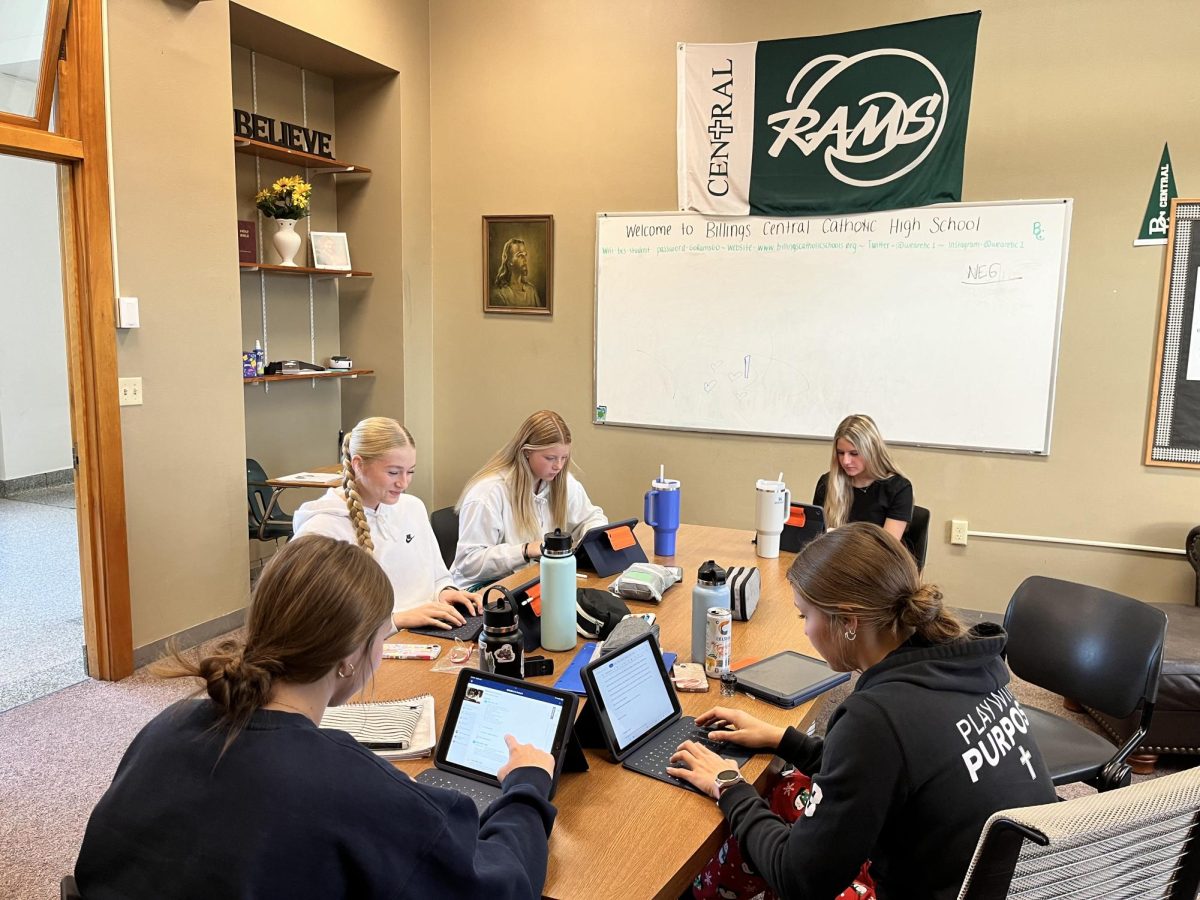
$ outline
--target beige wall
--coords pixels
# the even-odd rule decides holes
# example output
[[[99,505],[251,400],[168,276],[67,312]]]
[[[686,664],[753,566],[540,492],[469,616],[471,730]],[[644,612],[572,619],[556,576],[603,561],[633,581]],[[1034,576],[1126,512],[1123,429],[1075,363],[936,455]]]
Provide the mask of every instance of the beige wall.
[[[341,346],[381,372],[377,380],[341,387],[342,424],[379,412],[402,416],[423,448],[415,492],[432,505],[451,501],[470,472],[534,407],[558,407],[575,427],[577,458],[590,491],[614,516],[639,512],[644,486],[662,461],[685,483],[685,517],[692,521],[748,527],[752,479],[783,468],[800,494],[827,464],[828,448],[815,442],[595,428],[590,423],[595,214],[599,211],[669,209],[675,204],[675,42],[755,40],[834,31],[959,11],[948,2],[832,4],[536,0],[522,8],[511,33],[511,8],[462,0],[342,0],[336,18],[317,0],[248,0],[246,6],[400,72],[389,83],[337,85],[336,131],[374,171],[367,187],[338,192],[337,226],[353,235],[356,258],[376,271],[375,284],[339,310]],[[945,520],[960,516],[979,529],[1177,546],[1195,517],[1197,473],[1143,468],[1141,461],[1163,251],[1130,247],[1164,139],[1170,140],[1183,191],[1200,155],[1194,90],[1177,69],[1200,38],[1200,23],[1183,0],[1140,10],[1112,0],[1052,4],[985,3],[966,165],[965,199],[1068,196],[1076,201],[1052,454],[1047,460],[901,448],[897,455],[935,518],[928,570],[955,602],[999,609],[1021,577],[1033,571],[1092,581],[1149,599],[1187,600],[1192,573],[1180,559],[1120,552],[975,541],[965,550],[945,543]],[[144,377],[146,406],[122,410],[136,646],[235,610],[245,602],[247,558],[242,512],[245,391],[234,363],[245,342],[233,227],[238,202],[229,136],[232,89],[227,2],[181,4],[144,0],[108,0],[113,157],[119,291],[141,296],[143,329],[118,336],[120,374]],[[556,215],[556,315],[549,322],[482,317],[479,216],[545,212]]]
[[[614,516],[640,515],[642,494],[661,461],[684,483],[684,517],[691,522],[750,527],[753,479],[785,470],[798,496],[808,492],[830,457],[822,442],[592,427],[591,423],[595,214],[600,211],[672,209],[675,205],[675,43],[757,40],[826,33],[962,11],[952,2],[754,3],[533,0],[507,23],[470,0],[431,3],[434,321],[433,370],[437,449],[436,500],[449,503],[474,469],[532,410],[546,405],[562,412],[574,428],[576,458],[592,497]],[[965,549],[947,544],[947,520],[966,517],[972,529],[1179,547],[1200,506],[1200,472],[1146,468],[1141,464],[1163,259],[1162,249],[1132,248],[1164,140],[1169,140],[1184,193],[1189,171],[1200,167],[1200,120],[1189,58],[1200,34],[1200,19],[1186,0],[1140,8],[1112,0],[1047,4],[984,2],[967,150],[964,200],[1073,197],[1075,206],[1051,455],[1043,458],[901,448],[895,454],[933,516],[927,571],[954,603],[1000,610],[1023,576],[1040,573],[1096,583],[1149,600],[1188,601],[1194,577],[1181,557],[976,539]],[[552,212],[556,226],[554,320],[483,317],[481,307],[480,215]]]
[[[140,297],[141,329],[117,333],[119,374],[143,377],[144,406],[122,408],[134,647],[243,607],[248,594],[243,461],[244,425],[240,372],[229,363],[241,349],[230,106],[231,86],[227,8],[222,2],[185,5],[145,0],[108,0],[112,162],[119,292]]]
[[[289,427],[306,414],[277,404],[260,410],[243,385],[237,361],[255,319],[240,298],[235,222],[240,206],[231,141],[233,90],[228,2],[164,3],[159,0],[107,0],[118,290],[141,297],[142,329],[117,335],[120,373],[144,378],[145,406],[122,409],[134,643],[138,647],[237,610],[249,598],[243,461],[247,443],[246,414],[262,413],[254,428]],[[361,362],[380,369],[380,378],[344,389],[342,410],[320,408],[314,462],[331,462],[338,417],[369,407],[424,422],[415,430],[431,433],[431,389],[426,378],[408,403],[402,360],[427,358],[432,344],[429,256],[428,21],[425,1],[341,0],[336,18],[319,0],[263,1],[242,4],[400,72],[398,87],[380,83],[362,93],[348,90],[350,111],[360,105],[376,115],[374,137],[362,137],[368,124],[337,121],[337,131],[375,171],[366,194],[337,195],[337,229],[351,232],[356,257],[377,273],[375,283],[356,313],[327,323]],[[410,330],[401,332],[402,294],[410,300]],[[272,395],[313,390],[305,382],[273,389]],[[403,340],[419,341],[412,355],[403,353]],[[279,347],[307,358],[306,337],[302,347]]]

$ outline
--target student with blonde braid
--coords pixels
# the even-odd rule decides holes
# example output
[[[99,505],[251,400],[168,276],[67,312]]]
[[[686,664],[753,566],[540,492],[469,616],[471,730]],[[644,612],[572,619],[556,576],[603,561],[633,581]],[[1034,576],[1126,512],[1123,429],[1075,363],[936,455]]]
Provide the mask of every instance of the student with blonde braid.
[[[554,808],[547,799],[555,760],[549,753],[505,735],[510,754],[498,774],[504,791],[481,816],[472,800],[460,793],[419,784],[341,731],[318,727],[326,708],[346,702],[372,683],[391,624],[392,592],[388,577],[368,552],[345,541],[306,535],[287,543],[264,567],[247,614],[244,638],[224,640],[211,655],[197,659],[177,655],[158,674],[197,677],[206,696],[181,701],[157,715],[133,740],[89,820],[74,871],[79,891],[88,898],[152,897],[158,900],[282,897],[291,900],[367,900],[406,897],[536,900],[544,888]]]
[[[826,523],[829,528],[836,528],[849,522],[864,521],[880,526],[901,540],[912,517],[914,500],[912,483],[898,470],[874,421],[867,415],[856,414],[844,418],[836,428],[830,470],[820,476],[815,489],[813,504],[824,507]]]
[[[393,624],[399,629],[432,625],[447,629],[464,622],[459,605],[472,615],[482,611],[479,595],[459,590],[444,563],[423,502],[405,492],[415,471],[416,451],[412,436],[401,424],[390,418],[375,417],[362,420],[344,437],[342,450],[343,480],[341,488],[331,488],[319,499],[303,504],[294,515],[295,535],[320,534],[357,544],[372,553],[388,575],[394,590]]]
[[[845,524],[810,543],[798,554],[787,574],[809,643],[836,670],[861,672],[853,691],[831,715],[824,739],[795,728],[778,728],[734,708],[717,707],[697,717],[696,725],[712,727],[709,738],[773,752],[811,777],[811,789],[790,793],[796,820],[787,824],[739,774],[737,764],[690,740],[679,746],[667,771],[715,798],[746,861],[780,898],[835,897],[859,872],[869,858],[878,896],[955,900],[985,821],[999,809],[1054,802],[1054,788],[1022,709],[1009,687],[1009,673],[1003,657],[1007,636],[1002,626],[985,622],[966,632],[935,586],[922,582],[913,558],[894,536],[872,523]]]
[[[561,528],[576,540],[593,527],[608,524],[602,509],[592,504],[584,488],[569,471],[572,436],[560,414],[543,409],[529,416],[511,439],[468,482],[459,501],[459,540],[451,574],[459,584],[475,584],[500,579],[539,557],[543,534]]]

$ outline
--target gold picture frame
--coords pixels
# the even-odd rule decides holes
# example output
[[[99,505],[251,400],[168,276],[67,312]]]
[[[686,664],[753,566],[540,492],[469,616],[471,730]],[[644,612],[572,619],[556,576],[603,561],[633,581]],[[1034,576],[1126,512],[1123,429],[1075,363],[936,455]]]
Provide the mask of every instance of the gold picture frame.
[[[553,312],[553,215],[531,215],[483,216],[483,313],[551,316]]]

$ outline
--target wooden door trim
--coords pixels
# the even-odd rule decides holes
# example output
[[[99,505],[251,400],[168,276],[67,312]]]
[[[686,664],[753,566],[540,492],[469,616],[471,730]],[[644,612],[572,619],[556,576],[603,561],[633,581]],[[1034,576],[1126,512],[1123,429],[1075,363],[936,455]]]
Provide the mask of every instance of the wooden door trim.
[[[66,18],[65,52],[57,60],[58,134],[29,125],[0,124],[0,153],[52,161],[59,164],[59,197],[63,266],[63,287],[72,431],[75,448],[76,490],[82,596],[89,675],[115,681],[133,672],[133,649],[121,425],[118,403],[112,222],[109,188],[102,0],[72,0],[68,16],[65,3],[55,0],[54,9],[61,7]]]

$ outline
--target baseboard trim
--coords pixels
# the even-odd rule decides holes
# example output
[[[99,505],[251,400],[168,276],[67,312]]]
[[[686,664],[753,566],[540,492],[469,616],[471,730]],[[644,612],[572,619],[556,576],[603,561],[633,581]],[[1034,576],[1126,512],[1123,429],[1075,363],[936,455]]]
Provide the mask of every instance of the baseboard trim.
[[[134,649],[134,667],[140,668],[161,658],[166,651],[168,643],[173,640],[181,650],[186,650],[240,627],[244,624],[246,609],[242,608],[217,618],[196,625],[175,634]]]
[[[10,498],[20,493],[30,491],[72,484],[74,479],[74,469],[64,469],[50,472],[40,473],[7,480],[0,480],[0,498]]]

